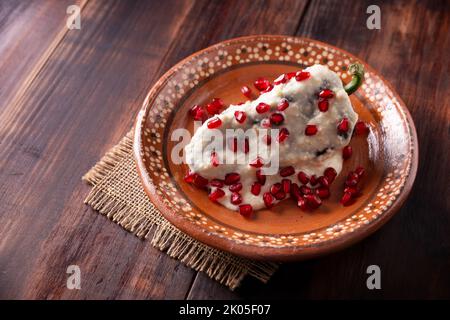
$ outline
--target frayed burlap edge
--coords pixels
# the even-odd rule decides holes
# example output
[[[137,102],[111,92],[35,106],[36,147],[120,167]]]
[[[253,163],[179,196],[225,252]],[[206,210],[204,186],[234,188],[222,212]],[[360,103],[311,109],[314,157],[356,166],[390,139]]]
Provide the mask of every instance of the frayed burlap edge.
[[[93,186],[85,201],[91,207],[132,233],[141,238],[150,238],[151,244],[155,247],[197,271],[205,272],[208,276],[233,290],[239,286],[243,278],[248,275],[258,279],[263,282],[267,282],[279,266],[274,263],[248,260],[208,246],[194,239],[180,231],[167,221],[153,205],[149,202],[145,208],[135,206],[109,192],[111,188],[111,175],[115,175],[115,169],[126,161],[131,161],[132,155],[132,133],[130,132],[114,147],[88,172],[83,176],[83,180]],[[140,181],[132,181],[140,187]]]

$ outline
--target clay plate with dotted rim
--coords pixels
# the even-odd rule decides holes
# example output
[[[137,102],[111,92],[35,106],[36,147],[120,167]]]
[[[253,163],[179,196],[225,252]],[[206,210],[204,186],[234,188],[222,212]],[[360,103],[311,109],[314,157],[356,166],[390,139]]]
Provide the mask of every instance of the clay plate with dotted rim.
[[[285,36],[262,35],[244,37],[225,41],[198,52],[181,61],[162,76],[149,92],[137,117],[134,134],[134,152],[138,169],[144,188],[150,199],[167,219],[185,233],[206,244],[247,258],[283,261],[311,258],[343,248],[371,234],[386,222],[401,207],[413,185],[418,163],[418,143],[413,121],[405,105],[389,84],[369,66],[352,55],[333,46],[310,39]],[[326,65],[340,76],[345,84],[351,79],[346,67],[357,61],[363,63],[366,70],[366,78],[361,88],[351,96],[352,104],[360,119],[369,124],[370,132],[367,137],[356,136],[352,140],[353,156],[344,162],[343,170],[334,183],[331,190],[332,196],[317,210],[311,213],[301,211],[292,201],[287,200],[270,210],[257,211],[252,219],[245,219],[237,213],[209,201],[206,191],[201,191],[183,181],[188,165],[172,163],[170,154],[179,141],[172,141],[171,136],[174,129],[185,128],[193,132],[193,122],[187,111],[195,104],[205,104],[215,97],[221,97],[227,105],[245,100],[239,89],[243,85],[252,86],[253,81],[260,76],[273,80],[280,74],[298,70],[317,63]],[[367,173],[362,182],[363,193],[353,205],[344,208],[339,202],[345,177],[350,170],[354,170],[359,165],[365,167]]]

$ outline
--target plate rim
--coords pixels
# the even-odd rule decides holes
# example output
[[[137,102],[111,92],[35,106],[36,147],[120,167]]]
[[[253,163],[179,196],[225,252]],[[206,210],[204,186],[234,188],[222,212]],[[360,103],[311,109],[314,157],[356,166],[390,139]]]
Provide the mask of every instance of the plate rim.
[[[417,174],[419,149],[417,134],[413,119],[406,105],[388,81],[363,60],[341,48],[311,38],[285,35],[260,34],[240,37],[225,40],[195,52],[191,54],[174,65],[161,76],[151,88],[146,96],[134,123],[133,152],[137,170],[145,191],[150,200],[167,220],[187,235],[209,246],[244,257],[256,260],[289,261],[309,259],[343,249],[371,235],[387,222],[403,205],[410,193]],[[187,222],[182,216],[166,208],[154,191],[156,187],[150,180],[141,157],[141,141],[140,128],[145,115],[144,111],[150,97],[166,82],[167,78],[193,57],[218,47],[234,42],[253,40],[264,37],[277,38],[281,40],[294,39],[307,41],[335,49],[362,63],[367,69],[375,73],[391,91],[404,112],[410,129],[412,149],[410,170],[400,193],[389,208],[381,214],[379,218],[367,225],[361,226],[354,231],[341,236],[329,241],[306,247],[264,247],[235,242],[227,238],[218,236],[195,224]]]

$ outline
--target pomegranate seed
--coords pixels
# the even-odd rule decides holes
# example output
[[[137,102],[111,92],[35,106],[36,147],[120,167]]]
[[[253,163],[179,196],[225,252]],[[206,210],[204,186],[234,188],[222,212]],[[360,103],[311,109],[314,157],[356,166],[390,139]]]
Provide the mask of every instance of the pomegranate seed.
[[[266,176],[262,174],[262,172],[260,169],[256,171],[256,177],[258,182],[262,185],[264,185],[266,181]]]
[[[224,181],[219,179],[213,179],[210,181],[210,185],[215,187],[222,188],[224,185]]]
[[[231,185],[236,183],[240,181],[240,174],[233,172],[231,173],[226,174],[225,179],[225,184],[227,185]]]
[[[305,198],[304,198],[301,196],[297,198],[297,206],[304,211],[306,211],[308,208]]]
[[[221,119],[217,117],[215,117],[208,121],[207,126],[210,129],[214,129],[220,127],[222,123]]]
[[[288,179],[282,179],[282,188],[285,193],[290,193],[291,185],[291,181]]]
[[[188,171],[186,175],[184,177],[184,181],[187,183],[193,183],[196,173],[189,171]]]
[[[294,76],[295,78],[296,72],[290,72],[286,74],[288,80],[292,79]]]
[[[216,98],[212,99],[211,103],[207,104],[206,108],[207,110],[211,115],[218,114],[220,113],[220,109],[224,107],[225,106],[223,102],[220,98]]]
[[[273,196],[278,200],[282,200],[286,197],[286,193],[284,191],[280,191]]]
[[[239,210],[240,214],[246,218],[247,218],[251,217],[253,210],[252,206],[249,204],[244,204],[239,206]]]
[[[334,93],[333,91],[328,89],[325,89],[319,92],[319,97],[321,98],[330,99],[334,97]]]
[[[235,205],[240,205],[238,204],[242,203],[242,198],[240,194],[236,192],[233,192],[231,195],[230,202]]]
[[[276,183],[272,185],[270,189],[270,193],[273,195],[274,195],[281,191],[282,190],[282,186],[281,183]]]
[[[302,197],[302,195],[299,187],[296,183],[292,183],[291,186],[291,195],[296,199],[298,199]]]
[[[292,175],[296,172],[295,171],[294,167],[290,166],[286,167],[285,167],[281,169],[280,170],[280,176],[285,177]]]
[[[315,135],[318,131],[317,126],[315,125],[307,125],[305,129],[305,135],[310,136]]]
[[[318,104],[318,108],[321,112],[325,112],[328,111],[329,107],[329,103],[328,100],[324,99],[319,99]]]
[[[240,123],[246,122],[245,121],[247,117],[245,112],[243,111],[235,111],[234,115],[236,120]]]
[[[262,91],[261,92],[260,94],[266,93],[271,91],[274,87],[272,84],[268,84],[270,85],[267,87],[268,88]]]
[[[327,178],[330,183],[332,183],[337,175],[337,173],[335,169],[331,167],[328,167],[324,172],[324,174]]]
[[[284,99],[281,99],[277,106],[277,110],[279,111],[283,111],[289,107],[289,103],[288,100],[283,98]]]
[[[205,116],[205,115],[204,111],[202,107],[198,105],[194,105],[190,110],[189,112],[191,116],[192,116],[195,121],[200,121],[204,120]]]
[[[281,75],[277,78],[274,80],[274,84],[277,85],[285,83],[288,81],[288,78],[286,74],[283,74]]]
[[[257,158],[250,162],[249,165],[253,167],[258,168],[262,167],[264,165],[263,160],[259,157],[257,157]]]
[[[247,86],[242,86],[241,89],[242,94],[248,98],[250,99],[252,94],[252,93],[251,89]]]
[[[340,122],[337,127],[338,133],[344,133],[348,132],[349,128],[349,123],[348,118],[343,118]]]
[[[247,137],[244,141],[244,150],[243,150],[246,155],[249,151],[249,141]]]
[[[325,199],[329,198],[330,194],[330,192],[328,188],[324,187],[320,187],[316,189],[316,194],[319,198],[324,199]]]
[[[263,140],[267,145],[271,145],[271,136],[269,135],[265,135],[263,138]]]
[[[221,189],[218,188],[209,194],[209,196],[208,196],[211,201],[216,202],[218,199],[223,197],[224,195],[225,197],[225,192]]]
[[[322,176],[318,178],[318,181],[321,186],[324,187],[328,188],[330,185],[329,181],[328,181],[327,177],[323,176]]]
[[[304,196],[306,202],[309,208],[314,209],[315,209],[321,206],[322,202],[320,198],[317,195],[313,194],[308,194]]]
[[[358,197],[360,195],[360,191],[355,187],[345,187],[344,189],[344,193],[350,193],[353,198]]]
[[[310,78],[310,73],[306,71],[300,71],[296,73],[295,78],[298,81],[303,81],[309,78]]]
[[[305,185],[308,184],[310,179],[308,175],[302,171],[300,171],[297,176],[299,181],[303,184]]]
[[[362,121],[358,121],[355,125],[355,134],[358,135],[365,135],[369,133],[369,129],[366,124]]]
[[[362,178],[365,174],[365,169],[362,167],[360,166],[355,169],[355,173],[360,177],[358,178]]]
[[[345,159],[345,160],[350,158],[352,154],[352,148],[351,146],[347,146],[343,148],[342,153],[343,159]]]
[[[357,185],[358,184],[358,180],[354,179],[348,179],[345,181],[345,185],[348,186],[353,187]]]
[[[242,183],[238,182],[240,183],[236,183],[229,186],[229,190],[233,192],[238,192],[242,190]]]
[[[311,186],[315,186],[318,182],[317,177],[314,175],[313,174],[310,178],[310,182]]]
[[[219,166],[219,161],[218,156],[216,152],[212,152],[210,157],[211,163],[211,165],[215,167]]]
[[[266,207],[270,209],[273,205],[273,199],[272,195],[268,192],[267,192],[263,194],[263,200]]]
[[[262,102],[260,103],[256,106],[256,110],[259,114],[264,113],[268,111],[269,111],[270,107],[271,106],[265,103]]]
[[[195,174],[195,176],[193,182],[194,185],[199,188],[205,188],[207,186],[208,182],[208,180],[207,179],[203,177],[198,174]]]
[[[289,133],[288,129],[284,128],[281,128],[279,132],[278,138],[277,139],[280,143],[284,141],[289,137]]]
[[[264,128],[270,128],[271,126],[270,120],[266,118],[266,119],[261,120],[261,126]]]
[[[284,119],[284,116],[280,113],[274,113],[270,116],[270,120],[271,124],[275,125],[279,125],[283,123]]]
[[[255,79],[254,85],[257,90],[262,91],[266,90],[270,85],[270,82],[266,79],[261,77],[256,80]]]
[[[354,200],[351,193],[347,192],[345,192],[342,197],[340,201],[341,204],[345,206],[347,206],[351,205],[354,201]]]
[[[308,194],[312,194],[312,192],[311,188],[308,187],[304,185],[303,185],[299,187],[301,194],[305,195]]]
[[[350,172],[347,177],[346,181],[350,181],[355,180],[357,184],[358,183],[360,179],[360,177],[357,173],[353,172]]]
[[[261,184],[258,182],[254,182],[251,187],[251,193],[256,196],[260,194],[261,190]]]

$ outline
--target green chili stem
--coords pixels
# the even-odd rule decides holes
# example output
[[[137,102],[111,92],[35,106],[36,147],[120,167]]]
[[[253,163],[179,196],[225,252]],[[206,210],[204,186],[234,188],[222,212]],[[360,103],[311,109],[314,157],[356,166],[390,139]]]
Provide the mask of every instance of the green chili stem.
[[[350,95],[356,91],[361,85],[364,79],[364,69],[363,65],[358,63],[354,63],[349,66],[349,70],[352,75],[352,79],[344,88],[348,95]]]

